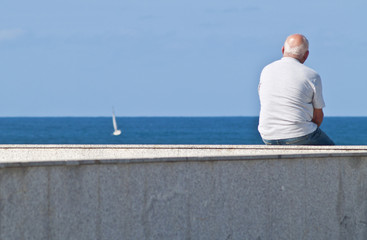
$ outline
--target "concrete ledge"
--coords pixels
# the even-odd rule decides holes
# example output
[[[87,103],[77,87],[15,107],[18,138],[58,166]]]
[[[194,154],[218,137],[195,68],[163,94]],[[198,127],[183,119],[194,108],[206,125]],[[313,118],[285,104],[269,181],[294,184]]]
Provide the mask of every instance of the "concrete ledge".
[[[0,145],[0,168],[12,167],[66,165],[105,164],[130,163],[165,162],[196,161],[232,161],[236,160],[289,159],[308,157],[326,158],[333,157],[358,157],[367,156],[367,146],[275,146],[253,145]]]
[[[24,145],[0,145],[0,239],[107,239],[257,239],[367,239],[367,146],[302,147],[296,146],[277,147],[273,146],[209,145]]]

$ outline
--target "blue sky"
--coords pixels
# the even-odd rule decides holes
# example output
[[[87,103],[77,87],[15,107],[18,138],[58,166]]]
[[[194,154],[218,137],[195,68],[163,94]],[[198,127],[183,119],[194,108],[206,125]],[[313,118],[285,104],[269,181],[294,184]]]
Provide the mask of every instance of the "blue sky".
[[[2,84],[0,98],[0,116],[110,116],[113,106],[118,116],[257,116],[259,111],[257,88],[260,72],[265,65],[281,57],[281,47],[286,37],[293,33],[303,33],[310,40],[310,56],[306,64],[319,72],[322,78],[326,105],[325,116],[367,116],[366,99],[367,82],[364,72],[364,63],[367,56],[366,1],[317,1],[225,0],[180,1],[164,0],[149,1],[129,0],[37,0],[31,1],[3,0],[0,5],[0,80]]]

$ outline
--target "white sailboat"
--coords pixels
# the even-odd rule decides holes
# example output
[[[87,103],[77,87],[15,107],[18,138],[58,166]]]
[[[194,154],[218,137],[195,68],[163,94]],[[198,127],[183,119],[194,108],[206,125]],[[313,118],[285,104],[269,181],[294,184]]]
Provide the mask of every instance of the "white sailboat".
[[[112,117],[114,130],[113,135],[117,136],[121,134],[121,130],[118,129],[115,115],[114,110],[113,113],[112,111],[113,115]]]

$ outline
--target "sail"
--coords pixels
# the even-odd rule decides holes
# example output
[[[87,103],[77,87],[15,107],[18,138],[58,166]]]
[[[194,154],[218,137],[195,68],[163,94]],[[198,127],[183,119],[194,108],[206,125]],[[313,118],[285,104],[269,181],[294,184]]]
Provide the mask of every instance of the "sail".
[[[115,115],[113,111],[113,125],[115,132],[117,129],[117,125]]]
[[[121,134],[121,129],[120,131],[117,127],[117,124],[115,114],[113,110],[112,112],[113,116],[112,117],[114,130],[113,135],[117,136]]]

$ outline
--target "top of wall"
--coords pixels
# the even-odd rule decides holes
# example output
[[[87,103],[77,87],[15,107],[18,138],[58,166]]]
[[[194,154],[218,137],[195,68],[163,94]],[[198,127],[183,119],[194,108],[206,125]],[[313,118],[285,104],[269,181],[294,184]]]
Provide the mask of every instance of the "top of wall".
[[[100,164],[125,163],[169,162],[192,161],[227,161],[250,160],[273,159],[291,159],[305,157],[326,157],[367,156],[367,146],[276,146],[254,145],[0,145],[0,168],[13,167],[67,165]]]

